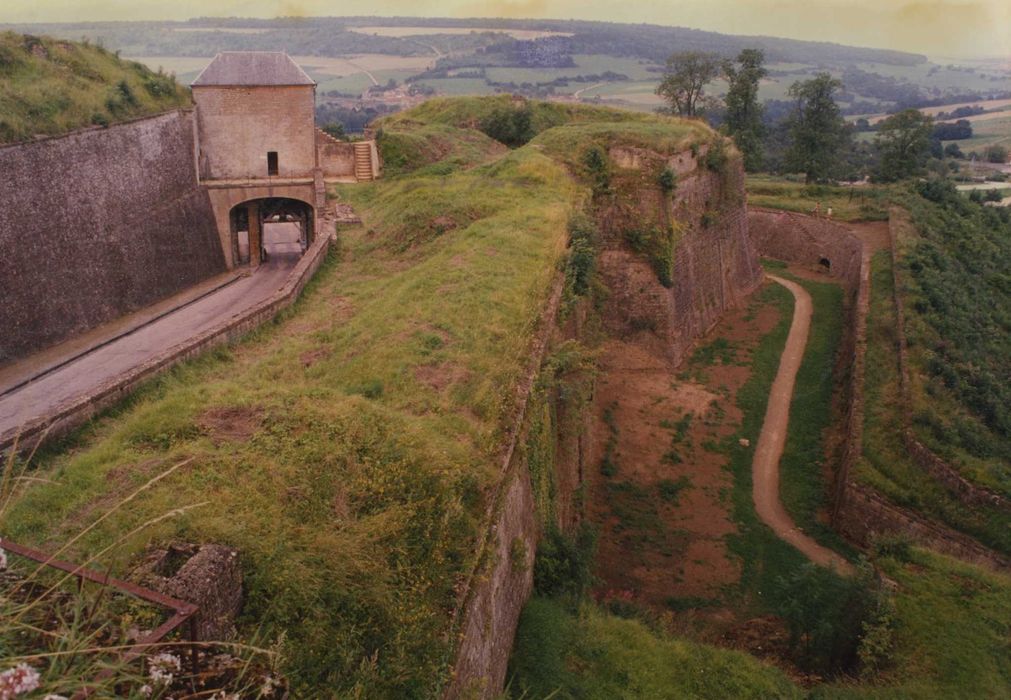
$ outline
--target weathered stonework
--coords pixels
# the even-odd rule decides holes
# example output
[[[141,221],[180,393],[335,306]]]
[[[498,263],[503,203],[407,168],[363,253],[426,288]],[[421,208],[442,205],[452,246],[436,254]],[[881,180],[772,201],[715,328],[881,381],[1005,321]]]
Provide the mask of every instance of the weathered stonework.
[[[613,175],[617,197],[598,203],[597,216],[602,233],[598,270],[609,292],[603,315],[606,329],[617,338],[635,335],[653,345],[657,351],[678,365],[694,342],[714,326],[724,311],[735,306],[761,282],[762,274],[755,249],[748,236],[743,194],[743,175],[739,159],[731,158],[724,173],[713,172],[700,164],[704,149],[695,157],[688,151],[666,158],[642,149],[611,149],[611,155],[622,168]],[[663,286],[651,262],[628,246],[628,232],[651,228],[665,230],[675,228],[669,287]],[[673,193],[664,193],[653,175],[666,167],[677,173],[677,183]]]
[[[22,357],[173,294],[226,269],[207,193],[198,187],[194,162],[193,111],[180,110],[103,129],[88,129],[60,137],[0,148],[0,171],[3,175],[0,209],[0,280],[0,364]]]
[[[196,106],[199,148],[198,159],[201,180],[227,180],[268,177],[268,151],[277,153],[278,178],[312,178],[316,165],[315,86],[195,86],[192,91]]]
[[[743,203],[743,182],[739,161],[731,161],[729,176],[700,170],[696,158],[687,152],[670,159],[682,172],[676,192],[666,195],[647,173],[656,170],[662,156],[636,148],[610,156],[625,168],[621,188],[631,194],[620,206],[598,208],[596,214],[602,230],[598,268],[610,290],[603,315],[611,333],[647,333],[668,357],[682,358],[693,342],[716,323],[721,313],[738,302],[758,285],[762,275],[755,250],[747,236],[747,223]],[[522,451],[515,448],[525,436],[526,405],[551,337],[578,337],[585,308],[576,308],[561,331],[556,324],[562,285],[559,279],[544,311],[525,380],[517,391],[515,417],[502,457],[502,477],[489,505],[488,527],[479,544],[479,561],[463,586],[454,624],[459,645],[445,698],[495,698],[501,694],[519,615],[532,589],[532,569],[539,535],[529,471]],[[626,247],[622,231],[644,219],[660,224],[676,219],[684,224],[672,264],[672,287],[663,287],[650,263]],[[571,491],[578,487],[585,449],[583,436],[577,435],[559,440],[557,448],[558,517],[563,528],[579,519],[572,505]]]
[[[749,210],[749,230],[759,252],[764,256],[816,266],[826,257],[831,261],[830,274],[839,278],[847,292],[847,319],[837,370],[839,376],[844,377],[842,402],[844,421],[844,435],[834,457],[835,471],[832,498],[832,526],[859,546],[869,546],[878,535],[900,534],[920,544],[950,555],[994,568],[1008,570],[1011,561],[968,536],[893,504],[872,489],[857,482],[852,475],[863,448],[866,317],[869,306],[870,282],[870,252],[860,239],[843,225],[795,213],[753,208]],[[912,450],[911,457],[920,464],[925,457]]]

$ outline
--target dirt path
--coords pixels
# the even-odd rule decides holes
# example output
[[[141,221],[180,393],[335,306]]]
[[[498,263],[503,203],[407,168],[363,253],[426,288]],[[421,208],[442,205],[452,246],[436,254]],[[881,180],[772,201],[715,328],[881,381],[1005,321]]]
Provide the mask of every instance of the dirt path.
[[[771,279],[787,288],[795,298],[794,315],[776,376],[772,386],[761,433],[756,447],[753,465],[753,497],[758,515],[780,538],[796,547],[817,565],[834,568],[842,574],[851,574],[854,568],[841,556],[829,549],[820,545],[799,530],[785,510],[779,498],[779,463],[784,447],[796,375],[800,367],[808,337],[812,312],[812,301],[808,292],[796,283],[770,275]]]
[[[582,88],[574,92],[573,95],[574,98],[579,99],[584,92],[600,87],[606,84],[606,82],[599,82],[594,84],[587,87]]]

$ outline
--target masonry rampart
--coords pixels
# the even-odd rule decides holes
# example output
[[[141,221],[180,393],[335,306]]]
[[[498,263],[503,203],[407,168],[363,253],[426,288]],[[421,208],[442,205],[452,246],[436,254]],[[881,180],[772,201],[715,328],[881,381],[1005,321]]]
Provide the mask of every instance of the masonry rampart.
[[[88,129],[60,137],[0,148],[3,195],[0,199],[0,285],[0,363],[14,360],[168,296],[226,269],[207,193],[198,186],[194,162],[194,124],[191,110],[179,110],[102,129]]]
[[[596,215],[602,232],[598,270],[609,292],[603,314],[606,331],[618,338],[634,336],[677,365],[695,341],[715,325],[724,311],[735,306],[761,282],[762,274],[757,255],[748,234],[743,195],[743,174],[739,158],[729,159],[724,172],[713,172],[699,163],[705,151],[694,156],[688,151],[666,159],[649,151],[621,149],[611,156],[622,167],[612,176],[614,194],[597,198]],[[668,284],[664,284],[657,272],[658,261],[635,250],[634,238],[650,232],[673,231]],[[674,192],[664,192],[655,176],[666,166],[678,174]]]
[[[838,531],[860,546],[869,546],[875,537],[882,534],[900,534],[916,542],[952,556],[999,569],[1011,568],[1011,561],[965,535],[892,503],[872,489],[857,482],[853,476],[855,464],[862,453],[863,445],[866,321],[870,298],[870,250],[855,234],[842,225],[797,213],[751,208],[748,214],[750,234],[761,255],[786,261],[818,266],[827,256],[830,261],[829,273],[839,278],[847,293],[845,332],[839,354],[838,372],[843,381],[840,400],[843,417],[843,437],[833,459],[835,469],[832,499],[832,524]],[[916,454],[910,455],[919,462]]]

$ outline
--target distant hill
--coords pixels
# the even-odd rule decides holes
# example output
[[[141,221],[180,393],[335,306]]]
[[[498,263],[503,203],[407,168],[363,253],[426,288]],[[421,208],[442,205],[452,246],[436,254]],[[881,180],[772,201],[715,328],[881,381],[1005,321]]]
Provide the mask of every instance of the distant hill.
[[[202,18],[181,22],[113,22],[27,25],[8,25],[15,29],[75,38],[85,36],[135,56],[211,56],[222,50],[282,50],[299,55],[333,56],[357,53],[377,53],[406,56],[432,54],[429,44],[407,37],[383,36],[351,31],[361,27],[432,27],[561,32],[572,35],[569,42],[572,52],[632,57],[661,63],[673,50],[707,50],[730,56],[749,46],[763,48],[769,61],[820,64],[841,64],[867,62],[904,66],[926,63],[926,56],[889,50],[851,47],[836,44],[769,37],[736,36],[678,27],[567,20],[417,18],[413,17],[318,17],[263,19],[233,18]],[[504,40],[500,35],[434,35],[455,50],[478,48],[474,45],[493,45]]]
[[[188,91],[177,83],[172,76],[152,71],[142,64],[121,59],[117,55],[97,45],[2,31],[0,35],[0,144],[27,140],[37,135],[54,135],[90,125],[102,125],[163,111],[189,103]]]

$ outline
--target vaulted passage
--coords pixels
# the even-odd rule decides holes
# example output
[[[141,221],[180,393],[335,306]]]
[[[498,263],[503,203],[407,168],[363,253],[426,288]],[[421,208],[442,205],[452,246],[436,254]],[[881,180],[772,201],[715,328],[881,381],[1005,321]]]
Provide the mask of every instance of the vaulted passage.
[[[243,202],[233,207],[230,212],[232,250],[236,265],[249,265],[256,266],[262,263],[286,261],[292,262],[300,257],[312,242],[313,234],[313,207],[307,203],[293,198],[262,198]]]

